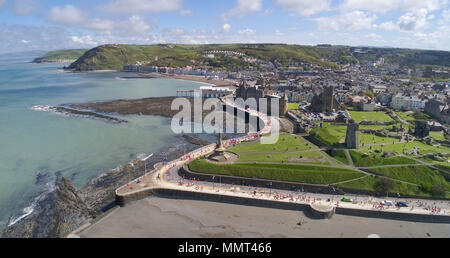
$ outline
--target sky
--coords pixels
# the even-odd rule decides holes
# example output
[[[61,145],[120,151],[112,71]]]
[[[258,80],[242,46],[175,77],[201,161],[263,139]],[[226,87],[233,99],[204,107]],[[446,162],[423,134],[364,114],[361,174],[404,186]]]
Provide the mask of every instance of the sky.
[[[309,45],[323,44],[412,48],[450,51],[450,0],[208,0],[80,0],[76,1],[60,0],[0,0],[0,53],[8,53],[35,50],[47,50],[82,48],[90,48],[104,44],[147,44],[170,43],[197,44],[224,43],[279,43]]]

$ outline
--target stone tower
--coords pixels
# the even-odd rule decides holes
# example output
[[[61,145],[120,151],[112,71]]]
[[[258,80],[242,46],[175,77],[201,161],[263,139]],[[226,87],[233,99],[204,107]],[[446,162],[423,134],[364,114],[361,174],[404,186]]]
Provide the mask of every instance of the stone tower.
[[[359,147],[359,124],[354,122],[353,120],[350,120],[347,127],[346,138],[345,140],[346,146],[349,149],[358,149]]]
[[[424,138],[429,136],[430,134],[430,126],[427,121],[424,121],[420,120],[415,122],[415,136],[419,137],[420,138]]]
[[[334,110],[332,109],[336,109],[336,110],[340,108],[340,106],[339,102],[335,99],[334,94],[334,87],[332,86],[328,86],[330,87],[325,86],[322,93],[318,95],[314,96],[314,97],[311,103],[311,109],[315,112],[330,112]]]

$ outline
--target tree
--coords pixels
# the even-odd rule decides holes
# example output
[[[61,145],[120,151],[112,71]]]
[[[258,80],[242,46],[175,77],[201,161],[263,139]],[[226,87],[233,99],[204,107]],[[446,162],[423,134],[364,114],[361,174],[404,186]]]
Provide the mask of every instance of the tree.
[[[386,178],[382,177],[380,178],[379,178],[376,184],[376,190],[383,193],[387,193],[391,191],[393,189],[394,185],[394,181],[391,181],[393,180]]]
[[[433,77],[433,70],[431,66],[427,66],[425,69],[424,73],[424,77],[426,78],[430,78]]]
[[[436,185],[433,185],[431,192],[433,196],[437,197],[441,197],[445,196],[446,192],[443,186],[439,184],[434,184]]]
[[[365,95],[373,99],[374,97],[374,93],[373,92],[369,90],[370,91],[366,91]]]

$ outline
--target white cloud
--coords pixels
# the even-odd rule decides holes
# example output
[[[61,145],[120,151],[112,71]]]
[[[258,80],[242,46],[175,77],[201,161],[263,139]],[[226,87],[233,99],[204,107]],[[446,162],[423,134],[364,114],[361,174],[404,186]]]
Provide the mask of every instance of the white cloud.
[[[424,8],[428,11],[435,11],[441,8],[447,4],[448,0],[344,0],[340,7],[346,10],[366,10],[376,12],[402,11],[409,11]]]
[[[276,30],[275,33],[275,35],[281,37],[285,35],[285,33],[280,30]]]
[[[230,10],[221,16],[225,20],[226,20],[231,17],[241,17],[248,13],[261,11],[262,7],[262,0],[237,0],[237,7],[234,8]]]
[[[15,0],[13,6],[13,10],[15,14],[20,15],[27,15],[36,11],[40,8],[40,1],[36,0]],[[1,6],[1,2],[0,4]]]
[[[336,30],[334,31],[343,30],[347,30],[356,31],[365,29],[369,29],[373,27],[372,23],[377,19],[376,15],[368,15],[367,13],[360,11],[352,11],[352,12],[340,14],[339,16],[331,17],[325,17],[317,18],[318,26],[320,30]]]
[[[419,10],[414,12],[409,12],[405,14],[399,18],[397,24],[401,30],[412,31],[414,31],[422,29],[427,25],[427,17],[428,11],[423,8]]]
[[[103,11],[104,10],[111,13],[124,14],[139,14],[155,12],[159,12],[178,11],[182,9],[182,0],[114,0],[116,1],[111,1],[101,7]]]
[[[256,31],[252,29],[247,28],[247,29],[242,30],[238,32],[239,35],[246,36],[252,36],[256,35]]]
[[[80,44],[86,46],[94,46],[92,47],[99,45],[99,43],[93,40],[91,36],[87,35],[87,36],[78,37],[76,36],[72,36],[71,39],[74,43]]]
[[[330,10],[331,0],[276,0],[276,3],[280,5],[286,10],[290,11],[294,11],[298,13],[302,16],[305,17],[313,15],[323,11]]]
[[[96,18],[88,21],[87,21],[81,25],[84,28],[93,30],[106,31],[112,30],[114,28],[115,24],[113,21]]]
[[[227,33],[230,31],[231,27],[231,25],[229,24],[224,24],[222,28],[222,32]]]
[[[443,10],[441,13],[440,20],[439,18],[438,24],[442,25],[446,25],[450,24],[450,9],[445,9],[447,10]]]
[[[67,5],[63,7],[56,7],[52,8],[48,16],[48,20],[54,23],[90,30],[103,32],[103,34],[121,37],[147,37],[151,27],[142,16],[135,15],[128,18],[127,20],[116,22],[109,20],[96,18],[92,20],[79,9],[71,5]]]
[[[57,27],[26,25],[10,25],[0,24],[0,36],[1,40],[0,49],[0,53],[6,53],[37,50],[52,50],[63,49],[86,48],[92,47],[94,45],[85,45],[84,43],[89,42],[85,39],[84,41],[74,42],[72,38],[73,35],[70,35],[67,30]]]
[[[378,25],[376,27],[383,30],[390,31],[396,30],[398,29],[398,25],[395,24],[391,21],[387,22],[385,22]]]
[[[123,37],[146,36],[149,32],[151,27],[150,26],[144,19],[143,17],[139,16],[132,16],[127,20],[119,23],[115,26],[114,31],[115,35]]]
[[[71,26],[80,26],[83,24],[85,24],[88,18],[81,10],[76,7],[72,5],[67,5],[63,7],[53,7],[48,15],[48,20],[55,23],[60,24]]]
[[[365,35],[365,38],[369,39],[373,41],[378,42],[382,41],[382,37],[379,35],[375,33],[372,33]]]

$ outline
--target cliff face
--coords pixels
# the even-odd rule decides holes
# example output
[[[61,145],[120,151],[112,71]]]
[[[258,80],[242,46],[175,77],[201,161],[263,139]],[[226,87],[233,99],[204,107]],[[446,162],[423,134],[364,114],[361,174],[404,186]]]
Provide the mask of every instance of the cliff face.
[[[79,71],[110,70],[122,70],[124,65],[128,63],[134,63],[138,60],[146,60],[146,56],[138,51],[133,51],[128,49],[124,46],[118,46],[104,45],[92,49],[88,51],[66,69],[70,70]]]

